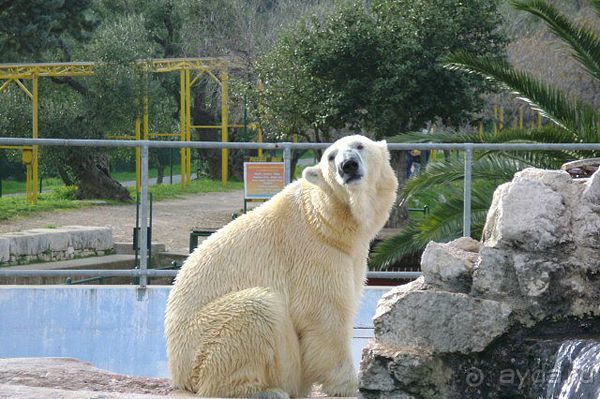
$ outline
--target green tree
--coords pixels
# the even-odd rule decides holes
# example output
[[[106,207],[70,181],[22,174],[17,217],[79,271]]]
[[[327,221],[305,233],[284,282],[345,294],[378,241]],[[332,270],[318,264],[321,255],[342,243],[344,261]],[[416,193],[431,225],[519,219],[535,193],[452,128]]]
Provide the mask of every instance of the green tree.
[[[432,135],[414,134],[396,138],[396,141],[483,142],[578,143],[600,143],[599,124],[600,114],[589,104],[576,99],[569,98],[559,90],[534,78],[527,72],[516,70],[504,60],[496,57],[483,57],[462,51],[448,57],[448,68],[481,75],[509,91],[541,112],[552,121],[554,125],[538,129],[501,131],[497,134],[487,134],[482,137],[471,134],[440,134]],[[372,266],[379,268],[386,268],[405,255],[421,250],[430,240],[447,241],[459,237],[462,231],[462,198],[463,166],[461,161],[431,163],[425,172],[408,184],[402,197],[434,204],[431,214],[420,220],[415,220],[399,235],[380,246],[372,260]],[[536,152],[508,152],[475,154],[473,168],[473,236],[479,239],[495,187],[510,180],[515,172],[529,166],[545,168],[558,168],[565,161],[599,155],[588,151],[555,151],[542,153]],[[512,5],[518,10],[524,11],[544,22],[554,34],[570,48],[574,57],[593,78],[600,81],[600,36],[585,26],[575,24],[546,0],[513,1]],[[591,4],[600,17],[600,0],[590,0]]]
[[[99,23],[92,10],[92,0],[32,0],[28,1],[8,0],[0,0],[0,53],[5,61],[21,61],[38,60],[39,55],[51,48],[66,47],[69,40],[82,41],[89,39],[94,29]]]
[[[454,74],[443,67],[440,60],[452,52],[464,47],[480,55],[500,52],[504,41],[496,28],[499,22],[495,1],[477,0],[467,2],[459,0],[374,0],[370,9],[366,10],[363,2],[342,5],[329,15],[308,18],[282,37],[273,50],[259,61],[258,70],[266,85],[261,97],[262,111],[261,117],[270,130],[284,134],[299,133],[311,141],[326,141],[346,132],[368,132],[377,138],[396,135],[401,132],[423,128],[431,120],[440,119],[446,124],[458,126],[467,118],[468,112],[478,109],[480,105],[477,93],[482,84],[469,76]],[[404,154],[396,153],[392,159],[402,183],[406,175]],[[405,214],[397,206],[392,214],[393,224],[397,225]]]

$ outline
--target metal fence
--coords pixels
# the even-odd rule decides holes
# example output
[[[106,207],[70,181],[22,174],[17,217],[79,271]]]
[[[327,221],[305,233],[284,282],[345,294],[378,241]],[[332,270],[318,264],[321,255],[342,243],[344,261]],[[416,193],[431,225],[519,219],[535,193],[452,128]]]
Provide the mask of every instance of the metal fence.
[[[289,142],[273,143],[204,142],[192,141],[188,142],[131,140],[40,139],[20,138],[0,138],[0,145],[12,146],[33,145],[45,146],[102,147],[141,147],[141,182],[139,226],[147,226],[149,215],[148,182],[149,160],[149,148],[243,149],[260,149],[283,150],[286,182],[291,182],[291,151],[297,149],[325,149],[332,143],[293,143]],[[500,144],[466,143],[389,143],[388,147],[391,151],[406,150],[453,150],[465,152],[464,161],[464,173],[463,236],[471,236],[471,198],[472,156],[474,151],[600,151],[600,143],[594,144],[575,143],[571,144],[534,144],[520,143]],[[177,270],[158,270],[148,269],[147,234],[138,234],[138,245],[140,252],[140,269],[132,270],[23,270],[16,271],[0,269],[0,277],[30,277],[69,276],[76,275],[90,277],[104,276],[109,277],[138,277],[140,287],[145,287],[149,277],[168,277],[176,275]],[[367,278],[417,278],[420,272],[368,272]]]

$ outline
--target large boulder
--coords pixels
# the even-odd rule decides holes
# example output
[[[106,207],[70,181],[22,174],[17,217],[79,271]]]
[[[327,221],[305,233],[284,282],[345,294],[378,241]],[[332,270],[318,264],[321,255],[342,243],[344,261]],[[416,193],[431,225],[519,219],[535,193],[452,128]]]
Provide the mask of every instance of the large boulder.
[[[412,283],[392,289],[380,302],[374,319],[375,332],[373,341],[362,355],[360,393],[365,398],[411,397],[418,398],[493,398],[512,397],[535,398],[546,395],[545,385],[524,376],[528,373],[550,373],[556,353],[562,342],[578,335],[600,340],[600,175],[598,171],[590,179],[573,179],[565,171],[549,171],[530,168],[516,174],[511,182],[499,186],[494,195],[484,228],[482,243],[466,237],[449,243],[429,243],[421,259],[422,277]]]
[[[482,351],[488,344],[508,329],[511,310],[510,306],[501,302],[476,298],[464,294],[430,290],[419,290],[405,293],[397,298],[396,302],[385,312],[378,312],[374,319],[375,335],[379,343],[396,347],[424,348],[433,353],[468,353]]]

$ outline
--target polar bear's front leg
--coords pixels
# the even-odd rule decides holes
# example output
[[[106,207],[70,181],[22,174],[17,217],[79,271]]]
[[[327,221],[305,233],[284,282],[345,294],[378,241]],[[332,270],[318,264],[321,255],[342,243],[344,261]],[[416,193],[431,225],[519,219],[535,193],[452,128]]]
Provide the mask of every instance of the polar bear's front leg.
[[[300,343],[305,383],[313,383],[322,384],[323,391],[329,396],[340,396],[351,397],[356,396],[357,388],[357,374],[354,368],[351,352],[352,323],[345,323],[346,325],[337,329],[323,326],[309,329],[301,335]]]

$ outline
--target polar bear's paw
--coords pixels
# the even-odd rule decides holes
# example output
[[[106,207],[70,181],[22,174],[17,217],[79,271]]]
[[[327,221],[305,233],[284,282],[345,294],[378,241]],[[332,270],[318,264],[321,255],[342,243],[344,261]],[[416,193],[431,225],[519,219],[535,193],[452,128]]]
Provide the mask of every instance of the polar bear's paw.
[[[285,392],[283,390],[277,389],[271,389],[263,391],[262,391],[255,394],[250,397],[253,399],[289,399],[289,395]]]

